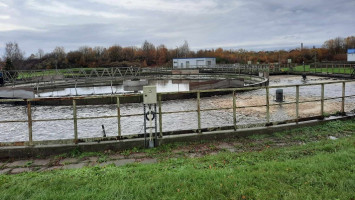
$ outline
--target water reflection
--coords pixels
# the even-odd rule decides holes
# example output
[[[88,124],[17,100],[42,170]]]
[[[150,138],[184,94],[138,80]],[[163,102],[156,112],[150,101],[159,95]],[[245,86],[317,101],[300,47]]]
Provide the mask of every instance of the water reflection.
[[[88,87],[66,88],[60,89],[39,93],[36,97],[50,97],[73,96],[79,95],[83,96],[92,95],[115,94],[136,93],[141,93],[144,85],[155,85],[157,88],[157,92],[179,92],[193,90],[200,90],[215,89],[237,87],[244,87],[244,80],[240,79],[223,79],[221,80],[147,80],[133,80],[125,81],[122,85],[110,86],[96,86]]]
[[[116,94],[120,94],[136,92],[142,92],[144,85],[155,85],[157,88],[157,92],[172,92],[189,91],[189,86],[190,82],[187,80],[149,80],[147,84],[142,84],[134,86],[121,84],[123,85],[107,86],[102,86],[82,87],[78,87],[64,88],[56,90],[48,91],[37,94],[37,97],[58,97],[62,96],[91,95]]]

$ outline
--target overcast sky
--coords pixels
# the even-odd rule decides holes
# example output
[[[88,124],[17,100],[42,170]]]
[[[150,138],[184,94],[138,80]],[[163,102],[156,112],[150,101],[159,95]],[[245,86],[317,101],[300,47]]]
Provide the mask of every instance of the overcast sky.
[[[66,51],[75,50],[81,46],[102,46],[107,47],[114,44],[118,44],[122,46],[141,46],[145,39],[156,45],[164,44],[169,48],[174,48],[183,44],[186,39],[192,50],[217,48],[259,50],[285,49],[299,47],[301,42],[306,46],[320,45],[326,40],[339,36],[343,37],[355,35],[355,0],[217,0],[128,0],[5,0],[0,0],[0,53],[2,54],[6,42],[16,41],[27,56],[41,48],[46,52],[50,52],[57,46],[63,46]]]

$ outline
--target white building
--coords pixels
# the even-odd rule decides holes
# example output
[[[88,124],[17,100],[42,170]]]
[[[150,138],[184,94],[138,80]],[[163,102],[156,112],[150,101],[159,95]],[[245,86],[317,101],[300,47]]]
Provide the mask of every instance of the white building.
[[[192,68],[209,67],[214,67],[216,64],[216,58],[175,58],[177,59],[173,59],[173,68],[181,69],[182,68]]]
[[[355,49],[348,49],[347,56],[347,61],[350,62],[355,62]]]

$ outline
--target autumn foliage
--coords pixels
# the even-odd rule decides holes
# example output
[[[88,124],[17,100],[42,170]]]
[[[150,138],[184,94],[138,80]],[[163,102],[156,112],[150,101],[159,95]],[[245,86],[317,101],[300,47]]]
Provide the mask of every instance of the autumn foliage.
[[[145,40],[141,47],[123,47],[119,45],[115,45],[108,47],[94,47],[84,46],[74,51],[70,51],[66,53],[63,47],[56,47],[52,52],[45,54],[40,48],[37,54],[33,54],[19,65],[14,68],[19,69],[47,69],[62,68],[85,67],[93,68],[104,67],[151,66],[172,66],[172,58],[200,57],[216,57],[217,64],[247,63],[250,60],[254,63],[266,64],[271,63],[286,63],[288,59],[292,59],[292,62],[297,63],[327,62],[330,61],[346,61],[346,51],[350,48],[355,48],[355,36],[351,36],[346,38],[339,37],[325,41],[321,48],[298,48],[290,50],[264,51],[248,51],[244,49],[224,49],[220,48],[214,49],[208,49],[193,51],[190,50],[187,41],[182,45],[173,49],[169,49],[164,45],[157,46]],[[11,58],[4,56],[3,61]]]

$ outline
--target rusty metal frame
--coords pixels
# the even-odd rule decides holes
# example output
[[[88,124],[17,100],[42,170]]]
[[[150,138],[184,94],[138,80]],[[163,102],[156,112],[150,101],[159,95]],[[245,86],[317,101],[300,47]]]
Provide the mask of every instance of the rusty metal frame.
[[[67,79],[78,79],[82,78],[87,79],[95,79],[105,77],[113,78],[130,77],[134,77],[140,75],[142,70],[140,67],[129,67],[121,68],[115,67],[117,68],[83,68],[75,69],[70,68],[66,69],[50,70],[19,70],[9,71],[1,70],[4,76],[4,80],[12,84],[23,83],[33,83],[56,82],[56,76],[60,75]]]

